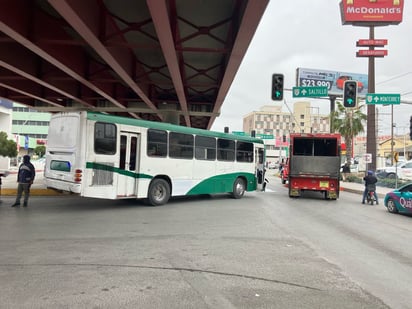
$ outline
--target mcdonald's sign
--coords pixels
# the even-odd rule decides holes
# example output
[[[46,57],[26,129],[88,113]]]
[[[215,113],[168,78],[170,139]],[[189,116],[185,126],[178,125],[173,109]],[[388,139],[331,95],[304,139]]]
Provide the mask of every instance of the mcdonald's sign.
[[[342,23],[345,25],[350,24],[358,26],[369,26],[374,25],[378,26],[394,24],[398,24],[402,21],[404,0],[342,0],[340,4]]]

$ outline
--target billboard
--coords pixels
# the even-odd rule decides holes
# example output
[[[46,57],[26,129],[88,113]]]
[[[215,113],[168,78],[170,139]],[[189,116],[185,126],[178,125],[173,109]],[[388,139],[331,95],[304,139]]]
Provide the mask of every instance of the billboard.
[[[361,26],[368,26],[373,25],[380,26],[394,24],[399,24],[402,20],[404,0],[341,0],[340,5],[342,23],[345,25],[349,24]]]
[[[368,75],[366,74],[353,73],[336,71],[331,71],[314,69],[302,68],[297,68],[296,77],[296,86],[301,87],[319,87],[323,86],[328,88],[328,95],[343,96],[343,85],[346,80],[356,80],[358,83],[358,97],[365,97],[368,92]]]

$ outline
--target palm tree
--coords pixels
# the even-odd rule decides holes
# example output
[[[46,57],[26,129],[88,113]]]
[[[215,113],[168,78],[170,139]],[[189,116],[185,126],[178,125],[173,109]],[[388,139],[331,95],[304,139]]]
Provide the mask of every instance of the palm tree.
[[[359,134],[359,133],[364,132],[364,124],[368,116],[360,111],[366,105],[362,105],[358,108],[351,109],[345,108],[341,102],[336,102],[336,107],[337,107],[333,113],[331,113],[331,127],[333,132],[336,132],[341,134],[345,141],[346,147],[346,162],[351,162],[352,150],[352,144],[353,138]]]

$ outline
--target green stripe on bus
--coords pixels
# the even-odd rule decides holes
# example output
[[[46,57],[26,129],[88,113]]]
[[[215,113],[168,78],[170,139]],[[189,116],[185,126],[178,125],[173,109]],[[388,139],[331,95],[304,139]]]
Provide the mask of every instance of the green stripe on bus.
[[[211,177],[202,181],[188,192],[187,195],[210,194],[226,192],[233,192],[233,187],[234,181],[239,177],[244,177],[247,183],[246,186],[246,191],[251,191],[256,190],[256,179],[255,174],[249,173],[232,173],[226,174],[218,175]]]
[[[123,169],[100,163],[92,162],[87,162],[86,164],[86,168],[89,169],[93,169],[109,171],[130,177],[137,178],[144,178],[151,179],[154,177],[146,174],[136,173],[131,171],[127,171]]]
[[[257,186],[255,174],[242,172],[243,173],[234,173],[217,175],[209,178],[202,181],[191,189],[189,191],[186,195],[210,194],[228,192],[233,192],[233,184],[237,177],[242,177],[246,179],[246,191],[255,191]],[[130,177],[137,178],[143,178],[152,179],[154,176],[124,170],[119,168],[104,164],[100,163],[92,162],[86,162],[86,169],[92,169],[103,170],[120,174]]]

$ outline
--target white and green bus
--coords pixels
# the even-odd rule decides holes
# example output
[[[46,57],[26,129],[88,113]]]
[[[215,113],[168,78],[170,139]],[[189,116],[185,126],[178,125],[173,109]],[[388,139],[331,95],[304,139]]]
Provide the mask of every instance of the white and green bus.
[[[80,196],[107,199],[124,199],[129,198],[146,199],[150,205],[161,205],[167,203],[171,196],[229,193],[236,199],[241,198],[246,191],[253,191],[259,188],[256,170],[264,165],[264,145],[262,139],[192,128],[170,124],[116,116],[92,112],[55,113],[51,118],[46,149],[46,161],[44,175],[46,186],[57,190],[76,193]]]

